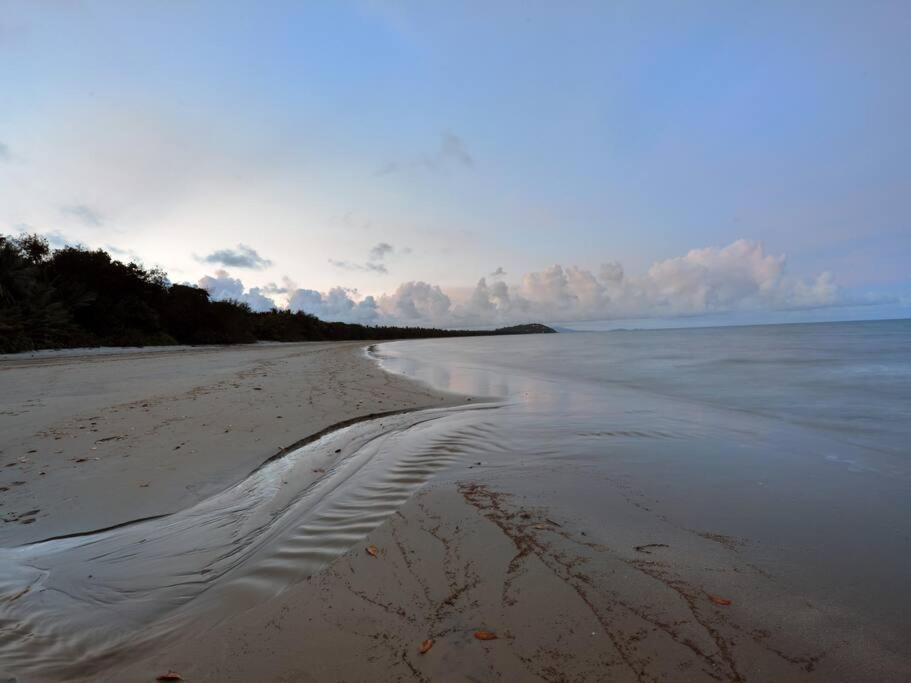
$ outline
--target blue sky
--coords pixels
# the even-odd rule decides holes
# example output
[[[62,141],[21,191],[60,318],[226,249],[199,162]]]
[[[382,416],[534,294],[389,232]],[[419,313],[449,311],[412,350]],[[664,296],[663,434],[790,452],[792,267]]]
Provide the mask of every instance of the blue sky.
[[[207,280],[214,293],[295,303],[327,316],[371,320],[407,318],[482,323],[539,315],[553,320],[777,310],[795,311],[860,307],[872,317],[910,313],[911,91],[909,84],[911,5],[904,2],[437,2],[128,2],[7,0],[0,5],[0,219],[5,233],[29,229],[161,265],[175,281]],[[206,258],[241,246],[259,255],[250,268]],[[622,264],[624,279],[603,279],[603,264]]]

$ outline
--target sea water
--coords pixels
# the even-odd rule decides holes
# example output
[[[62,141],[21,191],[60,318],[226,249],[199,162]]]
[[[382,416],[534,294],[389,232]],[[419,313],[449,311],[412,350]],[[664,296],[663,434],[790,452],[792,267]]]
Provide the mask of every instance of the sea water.
[[[379,345],[375,351],[384,367],[448,391],[499,397],[507,402],[499,410],[475,417],[484,422],[484,443],[474,444],[474,456],[499,469],[503,489],[523,492],[581,523],[615,534],[604,503],[608,491],[619,491],[674,526],[736,540],[738,551],[795,593],[827,604],[861,623],[885,625],[895,647],[910,645],[911,579],[911,320],[872,322],[609,332],[406,341]]]

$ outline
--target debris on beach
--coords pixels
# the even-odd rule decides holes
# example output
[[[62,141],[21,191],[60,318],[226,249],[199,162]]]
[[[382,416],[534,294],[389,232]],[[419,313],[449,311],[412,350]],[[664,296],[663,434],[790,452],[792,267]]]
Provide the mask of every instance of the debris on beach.
[[[370,545],[365,548],[366,552],[371,556],[373,557],[377,557],[379,552],[378,548],[374,545]]]
[[[422,642],[419,650],[420,654],[424,654],[432,648],[434,644],[434,639],[427,639]]]
[[[496,633],[488,631],[479,630],[474,632],[474,637],[479,640],[486,641],[499,639]]]
[[[638,545],[633,548],[638,552],[647,554],[651,554],[651,549],[660,548],[665,548],[669,547],[668,544],[660,543],[648,543],[650,544]]]
[[[167,673],[157,676],[156,681],[180,681],[184,680],[182,676],[178,673],[170,669]]]
[[[726,606],[731,605],[732,601],[728,599],[713,595],[708,594],[710,601],[717,605]]]

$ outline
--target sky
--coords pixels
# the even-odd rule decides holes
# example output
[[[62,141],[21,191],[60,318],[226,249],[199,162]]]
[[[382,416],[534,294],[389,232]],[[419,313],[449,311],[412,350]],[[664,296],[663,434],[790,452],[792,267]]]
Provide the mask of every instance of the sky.
[[[821,320],[911,316],[911,75],[911,2],[757,2],[724,1],[426,2],[401,0],[346,2],[159,0],[0,0],[0,233],[44,233],[55,246],[78,243],[165,270],[171,281],[205,286],[214,297],[243,299],[258,309],[289,306],[324,318],[374,323],[484,326],[532,321],[561,322],[631,319]]]

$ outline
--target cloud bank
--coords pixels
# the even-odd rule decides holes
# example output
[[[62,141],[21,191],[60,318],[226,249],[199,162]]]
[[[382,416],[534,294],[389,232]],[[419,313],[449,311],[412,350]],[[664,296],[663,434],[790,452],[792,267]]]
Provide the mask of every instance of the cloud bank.
[[[594,271],[574,266],[553,265],[539,272],[528,273],[512,286],[498,277],[504,274],[498,267],[493,282],[483,276],[468,294],[447,293],[437,285],[421,281],[403,282],[394,291],[377,296],[360,297],[356,290],[337,287],[327,292],[288,287],[283,288],[289,309],[309,312],[323,319],[372,324],[455,326],[503,325],[530,321],[559,322],[632,318],[687,316],[725,312],[822,308],[844,303],[830,273],[824,272],[812,279],[800,279],[787,274],[785,256],[767,254],[760,243],[742,239],[726,246],[695,249],[682,256],[655,262],[644,275],[629,276],[620,263],[607,261]],[[248,302],[257,310],[269,309],[276,303],[264,295],[269,290],[257,288],[245,290],[241,282],[222,271],[199,282],[216,298],[233,298]]]

